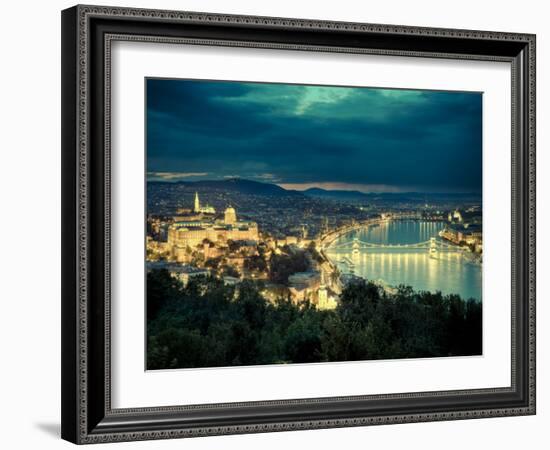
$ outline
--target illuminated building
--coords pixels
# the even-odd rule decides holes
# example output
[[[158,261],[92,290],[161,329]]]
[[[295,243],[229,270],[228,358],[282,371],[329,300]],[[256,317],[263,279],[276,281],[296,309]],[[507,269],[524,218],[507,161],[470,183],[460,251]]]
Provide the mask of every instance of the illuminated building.
[[[321,269],[321,275],[320,284],[317,293],[317,308],[321,310],[334,309],[338,306],[333,296],[329,296],[327,286],[325,280],[325,272]]]
[[[154,240],[147,236],[146,241],[146,246],[148,258],[158,259],[164,257],[170,253],[170,246],[165,242],[161,242]]]
[[[258,241],[258,231],[257,224],[253,222],[237,222],[231,225],[228,225],[222,222],[215,222],[198,221],[186,222],[182,221],[175,223],[169,227],[168,234],[168,243],[173,247],[184,247],[188,246],[192,248],[200,244],[205,240],[213,242],[226,242],[230,240],[238,241],[241,240]]]
[[[191,279],[195,277],[205,277],[209,276],[210,272],[208,269],[202,269],[194,267],[187,265],[183,265],[171,263],[161,261],[159,262],[147,262],[147,271],[163,269],[167,270],[173,278],[177,279],[182,282],[185,287]]]
[[[319,288],[317,293],[318,297],[317,307],[320,309],[328,309],[329,301],[328,296],[328,292],[325,283],[324,276],[324,272],[321,272],[321,280]]]
[[[296,245],[298,242],[298,238],[295,236],[287,236],[285,239],[286,246],[287,245]]]
[[[451,224],[443,229],[440,233],[441,237],[456,244],[463,244],[463,243],[474,246],[476,252],[481,254],[482,248],[482,226],[479,224]]]
[[[289,289],[293,301],[297,303],[311,297],[316,292],[319,287],[319,276],[318,272],[312,271],[300,272],[292,274],[288,277]]]
[[[251,221],[239,221],[234,207],[228,207],[225,211],[224,220],[216,220],[213,218],[202,218],[197,221],[195,216],[187,220],[179,220],[173,223],[168,229],[168,235],[167,240],[168,244],[172,250],[172,254],[177,260],[185,258],[181,249],[194,248],[201,244],[206,240],[216,243],[230,240],[237,241],[259,241],[258,227],[256,223]],[[214,209],[209,206],[201,206],[198,193],[196,193],[194,208],[196,213],[197,211],[204,213]]]
[[[236,223],[237,221],[236,212],[234,208],[230,206],[225,211],[224,216],[224,220],[225,224],[232,225]]]
[[[198,193],[199,192],[195,192],[194,205],[194,210],[192,210],[196,213],[211,214],[215,214],[216,212],[213,206],[207,205],[201,206]]]

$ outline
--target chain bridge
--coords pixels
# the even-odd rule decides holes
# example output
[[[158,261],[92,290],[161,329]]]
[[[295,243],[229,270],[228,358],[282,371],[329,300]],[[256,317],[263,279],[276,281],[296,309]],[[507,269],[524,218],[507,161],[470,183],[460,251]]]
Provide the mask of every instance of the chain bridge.
[[[434,237],[422,242],[406,244],[386,244],[366,242],[356,237],[353,240],[339,243],[336,241],[332,242],[327,248],[326,251],[339,250],[348,250],[353,254],[358,254],[362,250],[367,250],[371,249],[376,250],[380,249],[397,250],[425,250],[433,254],[441,252],[462,252],[463,250],[459,247],[455,245],[447,243]]]

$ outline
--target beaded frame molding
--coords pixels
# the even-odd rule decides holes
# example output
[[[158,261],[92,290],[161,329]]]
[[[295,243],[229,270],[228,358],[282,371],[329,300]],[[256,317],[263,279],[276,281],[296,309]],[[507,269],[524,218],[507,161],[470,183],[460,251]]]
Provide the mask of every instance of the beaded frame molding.
[[[535,414],[535,35],[522,34],[264,17],[226,15],[79,5],[62,11],[62,437],[77,444],[339,427]],[[494,61],[511,63],[512,197],[512,295],[511,386],[499,388],[236,403],[121,409],[111,408],[110,298],[110,88],[111,44],[115,41],[129,41],[274,49]]]

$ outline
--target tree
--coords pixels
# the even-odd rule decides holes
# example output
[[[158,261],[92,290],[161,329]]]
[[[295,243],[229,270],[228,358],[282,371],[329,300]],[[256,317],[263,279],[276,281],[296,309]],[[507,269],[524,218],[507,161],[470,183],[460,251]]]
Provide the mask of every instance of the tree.
[[[318,263],[322,263],[324,260],[323,258],[317,250],[316,245],[314,241],[311,241],[308,246],[307,250],[310,255],[312,259]]]
[[[259,330],[264,326],[266,316],[267,304],[264,298],[260,294],[256,288],[255,284],[247,280],[240,284],[237,297],[235,302],[241,316],[249,325],[252,330]]]
[[[209,267],[214,269],[218,269],[222,261],[222,257],[220,256],[212,258],[210,258],[206,259],[204,265],[205,267]]]
[[[321,352],[323,361],[346,361],[350,359],[350,354],[351,340],[354,333],[358,327],[357,324],[350,325],[345,323],[339,315],[331,314],[325,318],[322,328],[321,341]]]
[[[380,293],[381,288],[375,284],[364,280],[360,280],[351,284],[345,289],[340,297],[340,305],[338,312],[345,322],[358,322],[362,325],[365,326],[374,314],[381,297]]]
[[[321,330],[318,321],[310,315],[306,315],[293,322],[287,331],[285,343],[285,351],[289,360],[296,363],[304,363],[317,362],[321,361],[322,350],[321,349]]]
[[[223,270],[222,272],[223,276],[228,276],[236,278],[238,278],[240,277],[240,273],[236,267],[229,265],[225,265],[223,266]]]
[[[374,283],[362,280],[344,287],[336,310],[321,311],[308,301],[298,304],[283,296],[271,304],[261,295],[262,285],[256,281],[245,280],[234,286],[225,285],[223,281],[215,277],[193,277],[185,287],[165,270],[152,270],[147,277],[147,368],[152,369],[193,367],[209,367],[260,364],[407,358],[458,355],[481,355],[482,335],[482,304],[472,299],[466,301],[455,295],[444,296],[440,293],[418,292],[407,286],[400,286],[395,293],[389,294]]]
[[[229,250],[232,253],[236,253],[241,247],[240,243],[237,241],[236,241],[229,239],[227,242]]]
[[[305,252],[301,251],[288,254],[277,254],[273,253],[270,260],[270,279],[274,282],[279,284],[288,285],[288,277],[295,273],[307,271],[310,267],[308,259]]]
[[[267,264],[264,258],[259,255],[254,255],[249,258],[245,259],[244,264],[244,268],[250,271],[254,271],[263,272],[267,270]]]
[[[168,303],[177,299],[179,296],[182,286],[181,282],[171,276],[169,272],[165,269],[151,271],[147,275],[147,320],[149,321],[154,320],[159,311]]]

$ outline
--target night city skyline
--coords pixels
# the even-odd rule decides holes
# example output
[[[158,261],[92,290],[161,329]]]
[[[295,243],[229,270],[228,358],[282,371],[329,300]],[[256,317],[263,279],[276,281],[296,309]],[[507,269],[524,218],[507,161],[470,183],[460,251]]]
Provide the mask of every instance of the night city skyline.
[[[287,189],[302,190],[314,187],[335,190],[355,190],[363,192],[468,192],[481,193],[482,181],[482,93],[293,85],[285,84],[186,80],[147,79],[147,181],[195,181],[209,179],[241,178],[276,184]]]
[[[147,370],[457,356],[482,355],[483,210],[482,205],[482,93],[474,93],[187,80],[147,79],[147,211],[145,244],[147,276]]]

